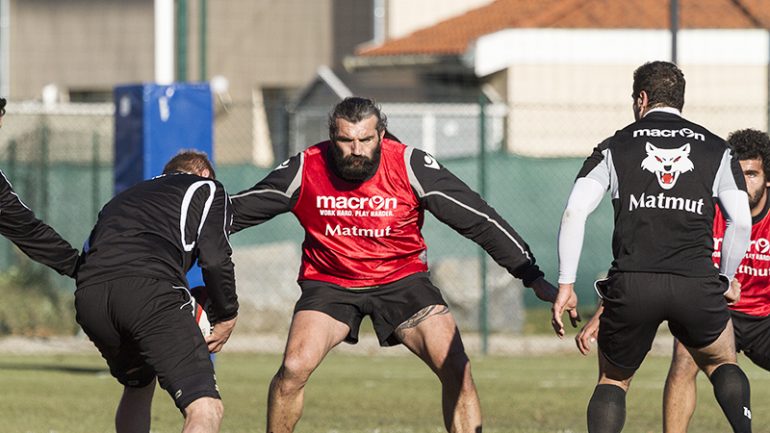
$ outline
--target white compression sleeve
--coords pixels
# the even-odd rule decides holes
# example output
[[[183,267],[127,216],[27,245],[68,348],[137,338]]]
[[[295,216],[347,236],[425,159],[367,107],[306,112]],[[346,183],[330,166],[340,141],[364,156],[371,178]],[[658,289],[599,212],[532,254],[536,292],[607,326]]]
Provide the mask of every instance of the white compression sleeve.
[[[584,177],[577,180],[574,185],[568,200],[561,222],[558,239],[559,275],[558,283],[569,284],[575,281],[584,238],[585,224],[588,217],[597,207],[604,195],[606,188],[595,179]]]
[[[732,280],[750,244],[752,222],[747,193],[737,188],[718,192],[718,197],[726,222],[726,229],[721,250],[720,273]]]

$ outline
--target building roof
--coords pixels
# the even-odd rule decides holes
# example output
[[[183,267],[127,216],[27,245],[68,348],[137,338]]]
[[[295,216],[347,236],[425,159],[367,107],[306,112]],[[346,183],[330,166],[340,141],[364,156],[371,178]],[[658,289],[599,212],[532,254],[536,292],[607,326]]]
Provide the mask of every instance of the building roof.
[[[669,0],[620,1],[616,0],[498,0],[487,5],[400,38],[390,40],[378,46],[361,48],[356,55],[364,57],[419,55],[459,55],[465,53],[471,43],[481,36],[512,28],[604,29],[669,29]],[[770,28],[770,9],[767,5],[767,0],[680,0],[679,29],[737,29]]]
[[[414,70],[406,68],[391,68],[383,70],[360,70],[352,73],[342,68],[332,69],[322,65],[318,70],[316,75],[294,99],[292,109],[309,106],[326,108],[347,96],[362,95],[372,98],[381,103],[479,103],[479,84],[474,77],[465,77],[465,81],[423,80]],[[492,98],[488,95],[490,103],[496,101]]]

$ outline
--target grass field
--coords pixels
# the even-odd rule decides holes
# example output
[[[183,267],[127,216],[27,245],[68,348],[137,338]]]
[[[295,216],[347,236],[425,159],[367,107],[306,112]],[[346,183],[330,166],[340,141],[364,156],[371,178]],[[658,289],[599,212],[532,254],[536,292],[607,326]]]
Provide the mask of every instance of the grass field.
[[[315,433],[443,433],[440,411],[438,381],[419,360],[410,356],[366,356],[332,353],[313,376],[306,392],[306,407],[296,432]],[[0,361],[0,431],[10,433],[33,433],[113,432],[112,416],[122,388],[109,376],[102,359],[94,355],[37,355],[33,356],[4,356]],[[473,357],[474,376],[481,395],[484,417],[484,431],[488,433],[534,432],[585,432],[585,407],[592,391],[596,378],[595,356],[582,357],[576,353],[531,357]],[[267,385],[280,361],[279,355],[235,354],[222,353],[215,362],[226,409],[222,432],[263,432]],[[635,378],[628,400],[628,412],[625,432],[659,432],[662,388],[668,364],[667,357],[649,357]],[[755,432],[766,433],[770,431],[770,374],[740,358],[751,380]],[[729,430],[718,409],[706,379],[701,375],[699,379],[699,403],[690,432],[724,432]],[[166,393],[158,388],[153,409],[153,432],[179,432],[182,418]]]

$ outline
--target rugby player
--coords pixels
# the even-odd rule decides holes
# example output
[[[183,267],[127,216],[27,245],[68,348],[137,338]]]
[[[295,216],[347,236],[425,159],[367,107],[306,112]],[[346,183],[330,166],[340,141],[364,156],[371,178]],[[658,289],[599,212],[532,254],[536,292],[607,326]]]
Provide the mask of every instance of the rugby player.
[[[735,337],[735,348],[737,352],[742,352],[758,366],[770,372],[770,241],[770,225],[768,191],[770,176],[770,137],[765,133],[751,128],[732,132],[727,140],[739,162],[746,182],[752,219],[751,243],[735,276],[738,283],[734,297],[737,301],[729,306]],[[679,341],[675,340],[673,356],[664,391],[664,406],[663,417],[665,433],[682,433],[686,432],[696,404],[696,379],[698,368],[691,355]],[[725,218],[718,208],[714,224],[714,263],[719,264],[724,240]]]
[[[421,231],[425,209],[461,234],[482,246],[497,262],[534,291],[540,299],[553,302],[556,289],[544,279],[527,244],[493,208],[429,154],[403,144],[387,132],[387,117],[371,99],[350,97],[335,106],[329,118],[329,139],[290,158],[250,189],[232,196],[234,211],[233,231],[260,224],[279,214],[292,211],[305,230],[302,260],[298,281],[302,292],[295,308],[282,364],[270,385],[266,431],[273,433],[292,432],[302,413],[305,383],[330,350],[342,342],[356,344],[362,317],[370,315],[381,347],[403,344],[425,362],[439,378],[442,386],[442,405],[445,427],[449,432],[474,433],[481,431],[482,421],[480,405],[469,362],[456,323],[442,295],[429,279],[426,246]],[[573,320],[578,312],[570,310]]]
[[[736,363],[732,323],[724,296],[749,243],[751,217],[745,183],[737,158],[733,158],[726,143],[703,127],[684,119],[680,114],[684,104],[685,81],[681,70],[672,63],[656,61],[644,64],[635,70],[632,93],[635,122],[620,130],[600,144],[586,161],[578,175],[563,215],[558,243],[560,264],[559,294],[554,305],[553,325],[563,335],[561,317],[566,300],[574,297],[574,283],[581,251],[586,218],[598,205],[605,192],[610,193],[615,211],[615,226],[613,238],[613,260],[608,279],[597,283],[597,290],[603,299],[598,336],[599,381],[587,406],[588,432],[620,432],[625,422],[625,397],[632,378],[650,349],[659,324],[666,319],[673,335],[682,342],[697,364],[709,376],[716,397],[734,432],[751,432],[748,379]],[[716,199],[721,203],[726,222],[719,270],[713,266],[711,256],[713,243],[712,234]]]
[[[182,432],[219,432],[223,409],[209,353],[218,352],[227,341],[235,325],[238,308],[231,251],[228,238],[231,211],[228,197],[205,154],[194,151],[182,151],[167,163],[161,176],[140,183],[120,193],[104,206],[86,244],[77,276],[77,289],[75,293],[76,319],[107,361],[111,373],[125,388],[116,412],[115,423],[117,433],[150,432],[151,406],[156,380],[170,395],[185,418]],[[196,260],[201,269],[209,302],[208,317],[213,326],[211,334],[204,338],[192,314],[192,300],[185,274]]]

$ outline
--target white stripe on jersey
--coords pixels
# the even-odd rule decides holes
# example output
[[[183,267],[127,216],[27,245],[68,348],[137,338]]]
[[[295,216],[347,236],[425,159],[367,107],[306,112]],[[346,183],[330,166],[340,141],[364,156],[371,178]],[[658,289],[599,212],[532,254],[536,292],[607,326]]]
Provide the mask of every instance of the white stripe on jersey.
[[[484,217],[488,221],[495,225],[505,236],[515,244],[531,264],[533,261],[528,251],[519,244],[516,239],[495,220],[486,214],[478,211],[453,198],[442,192],[437,191],[433,191],[424,194],[424,196],[438,195],[447,199],[461,207],[477,215]]]
[[[180,216],[180,232],[183,249],[187,252],[192,251],[196,243],[195,240],[188,244],[185,238],[185,233],[187,216],[189,209],[190,203],[195,192],[202,187],[207,186],[209,187],[209,196],[206,201],[201,218],[197,233],[199,236],[205,222],[214,198],[216,187],[213,181],[209,180],[202,181],[198,181],[189,186],[182,201]]]
[[[0,169],[0,174],[5,181],[8,185],[10,189],[10,193],[14,196],[16,197],[16,198],[22,206],[29,210],[31,210],[21,199],[18,195],[13,189],[13,187],[11,183],[2,171]]]
[[[263,189],[261,190],[254,190],[230,196],[230,199],[233,200],[237,199],[251,195],[257,194],[272,193],[280,195],[291,199],[292,194],[285,193],[279,190],[269,189]]]

